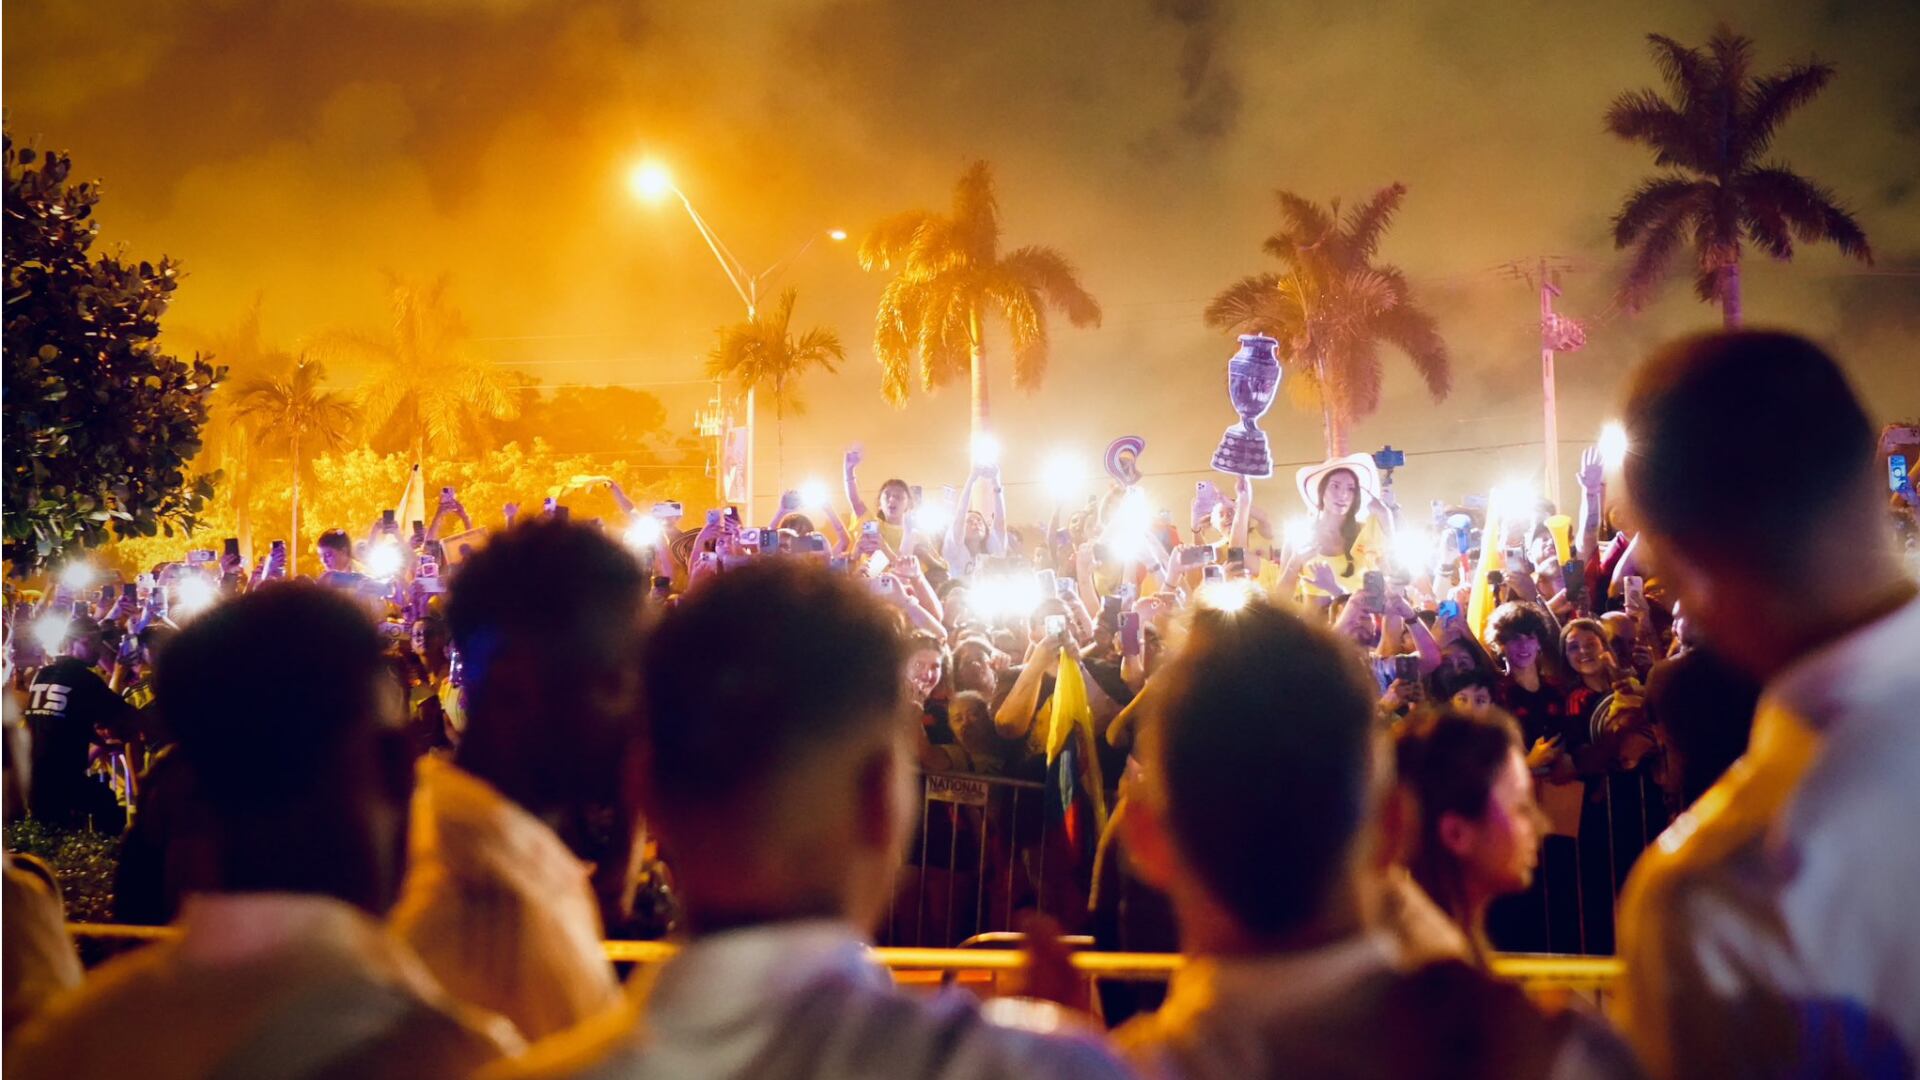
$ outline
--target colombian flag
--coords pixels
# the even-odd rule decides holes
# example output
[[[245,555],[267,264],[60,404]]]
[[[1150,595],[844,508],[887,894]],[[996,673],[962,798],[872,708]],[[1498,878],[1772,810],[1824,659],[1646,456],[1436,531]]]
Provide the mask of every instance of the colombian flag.
[[[1049,772],[1056,775],[1067,838],[1075,850],[1082,850],[1085,842],[1096,841],[1105,828],[1107,814],[1095,732],[1083,673],[1077,655],[1063,646],[1056,678],[1046,749]],[[1091,821],[1083,820],[1082,795],[1092,814]]]

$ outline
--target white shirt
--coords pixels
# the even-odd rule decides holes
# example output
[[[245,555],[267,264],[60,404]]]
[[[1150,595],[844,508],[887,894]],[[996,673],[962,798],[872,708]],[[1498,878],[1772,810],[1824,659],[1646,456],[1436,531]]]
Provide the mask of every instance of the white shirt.
[[[785,1080],[803,1078],[1109,1078],[1130,1075],[1095,1039],[996,1026],[964,992],[923,999],[902,994],[849,927],[823,920],[766,925],[718,933],[692,941],[669,961],[638,976],[630,990],[638,1017],[621,1031],[582,1032],[544,1045],[502,1075],[693,1080]],[[1057,1009],[1026,1013],[1029,1028],[1062,1023]]]
[[[113,959],[8,1040],[6,1075],[71,1080],[185,1080],[212,1077],[460,1077],[521,1047],[517,1034],[500,1018],[463,1008],[447,998],[413,956],[373,918],[343,902],[315,894],[203,894],[189,897],[179,920],[180,937]]]
[[[1796,661],[1770,681],[1758,705],[1750,751],[1643,855],[1623,896],[1621,950],[1627,972],[1620,1003],[1623,1027],[1655,1075],[1911,1075],[1920,1065],[1920,846],[1912,831],[1920,821],[1920,599]]]
[[[390,920],[396,933],[411,945],[448,992],[461,1000],[509,1018],[530,1041],[562,1031],[599,1012],[619,1005],[619,985],[603,950],[600,914],[587,868],[549,827],[475,776],[442,759],[426,757],[420,760],[412,813],[408,875]]]
[[[1572,1014],[1544,1015],[1516,988],[1454,961],[1407,970],[1391,941],[1371,932],[1308,951],[1251,957],[1190,957],[1174,976],[1160,1012],[1131,1021],[1116,1032],[1117,1041],[1146,1075],[1181,1080],[1260,1080],[1267,1077],[1418,1077],[1432,1076],[1637,1077],[1627,1050],[1597,1025]]]

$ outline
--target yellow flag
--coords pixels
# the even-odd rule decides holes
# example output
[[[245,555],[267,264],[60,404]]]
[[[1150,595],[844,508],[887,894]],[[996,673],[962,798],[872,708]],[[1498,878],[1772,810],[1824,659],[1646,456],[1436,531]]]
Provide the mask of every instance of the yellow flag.
[[[1084,771],[1081,778],[1093,805],[1096,829],[1104,828],[1107,816],[1104,800],[1104,786],[1098,758],[1098,751],[1091,710],[1084,679],[1077,655],[1063,645],[1055,685],[1047,744],[1047,764],[1053,766],[1073,730],[1079,729],[1085,736],[1078,758]]]
[[[1491,497],[1482,534],[1480,558],[1475,568],[1468,608],[1468,625],[1476,639],[1484,640],[1485,625],[1493,606],[1492,592],[1487,582],[1487,575],[1494,567],[1495,554],[1501,551],[1501,541],[1504,535],[1504,526],[1497,509],[1498,500]]]

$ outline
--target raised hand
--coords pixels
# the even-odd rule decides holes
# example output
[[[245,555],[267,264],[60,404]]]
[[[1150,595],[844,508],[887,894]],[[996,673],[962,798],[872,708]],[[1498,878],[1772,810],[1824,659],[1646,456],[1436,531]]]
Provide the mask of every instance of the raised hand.
[[[1589,492],[1598,492],[1604,484],[1604,469],[1600,452],[1598,446],[1589,446],[1582,453],[1577,478],[1583,489]]]

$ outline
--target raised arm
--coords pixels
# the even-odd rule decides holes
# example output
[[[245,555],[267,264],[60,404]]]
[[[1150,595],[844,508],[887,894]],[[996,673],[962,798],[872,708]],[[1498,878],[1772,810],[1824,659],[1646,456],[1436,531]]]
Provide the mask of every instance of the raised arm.
[[[1009,739],[1024,738],[1030,729],[1039,701],[1039,694],[1044,678],[1057,662],[1061,646],[1060,638],[1050,636],[1030,647],[1020,674],[994,717],[994,726],[1000,737]]]
[[[1251,548],[1249,541],[1254,512],[1254,502],[1252,477],[1240,475],[1236,487],[1236,504],[1234,510],[1234,519],[1229,547],[1242,550],[1248,574],[1256,576],[1258,572],[1258,558]]]
[[[948,533],[942,550],[962,550],[965,545],[965,526],[967,516],[971,509],[975,484],[982,472],[982,467],[976,465],[970,470],[958,496],[952,517],[948,525]]]
[[[862,459],[862,450],[858,445],[847,449],[844,458],[844,486],[849,506],[855,520],[863,519],[868,513],[868,506],[859,494],[856,478],[856,470]]]
[[[1595,557],[1597,551],[1599,524],[1605,487],[1603,467],[1598,447],[1589,447],[1583,451],[1577,477],[1583,490],[1575,552],[1581,561],[1590,563]]]

